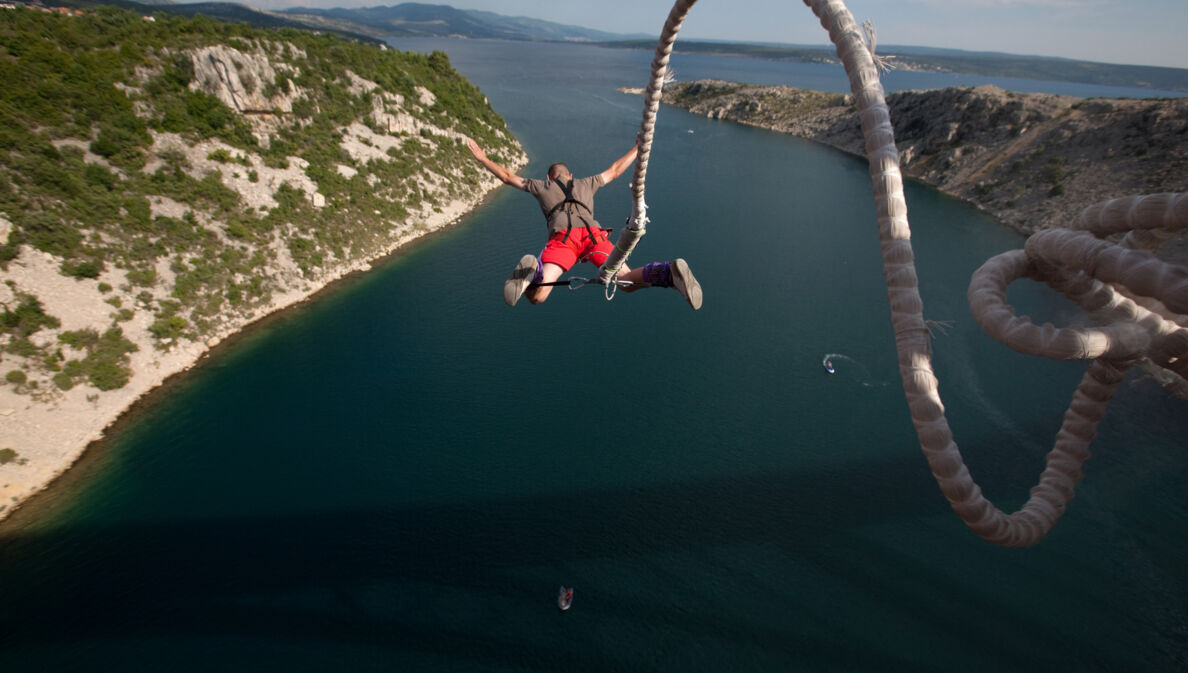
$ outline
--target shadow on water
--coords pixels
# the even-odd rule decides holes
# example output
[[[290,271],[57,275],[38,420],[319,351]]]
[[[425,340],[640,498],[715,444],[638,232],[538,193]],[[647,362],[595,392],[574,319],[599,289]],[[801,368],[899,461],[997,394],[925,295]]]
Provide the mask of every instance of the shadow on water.
[[[465,620],[432,617],[410,605],[417,597],[404,589],[377,605],[374,594],[376,585],[433,586],[434,591],[479,597],[484,604],[520,606],[548,595],[555,577],[525,578],[524,568],[551,568],[609,555],[625,557],[745,544],[773,544],[809,564],[834,565],[835,560],[812,550],[839,531],[877,521],[912,518],[937,507],[935,490],[902,485],[920,481],[917,463],[905,465],[864,466],[839,494],[834,481],[812,473],[753,476],[653,487],[488,502],[477,505],[285,515],[224,520],[67,527],[49,532],[14,534],[0,538],[0,574],[12,578],[34,565],[42,575],[56,578],[54,587],[7,583],[0,592],[0,653],[16,645],[44,647],[101,637],[214,636],[330,640],[397,650],[472,657],[475,661],[544,662],[568,646],[543,639],[498,638],[485,628],[465,629]],[[829,642],[809,642],[774,625],[707,623],[698,611],[678,614],[635,597],[603,598],[581,607],[589,618],[668,623],[697,637],[744,640],[789,657],[824,657],[864,668],[887,663],[885,654],[846,649]],[[606,670],[610,663],[587,651],[577,670]],[[284,596],[332,595],[330,602],[288,604]],[[864,504],[847,510],[821,505],[839,498]]]
[[[438,657],[551,671],[573,644],[548,636],[559,620],[545,620],[524,632],[499,627],[500,614],[547,615],[559,568],[571,569],[593,558],[601,565],[623,559],[664,587],[696,580],[648,559],[750,544],[771,548],[783,564],[802,566],[891,613],[904,616],[920,609],[919,596],[936,591],[937,580],[925,566],[881,548],[854,555],[856,530],[922,517],[938,510],[938,493],[916,460],[856,465],[845,482],[816,470],[694,481],[671,485],[490,501],[477,504],[246,517],[233,519],[82,526],[0,537],[0,577],[53,576],[53,586],[7,583],[0,590],[0,664],[16,648],[51,650],[93,639],[220,638],[322,642],[379,649],[391,656]],[[670,596],[653,601],[624,587],[597,586],[568,618],[625,624],[631,630],[661,629],[659,640],[718,641],[763,652],[770,659],[854,670],[946,670],[891,643],[884,648],[847,646],[844,638],[819,636],[795,621],[715,616],[715,610],[682,610]],[[991,670],[1008,670],[1029,659],[1028,650],[1049,635],[1043,622],[1019,626],[1020,615],[1005,606],[996,611],[966,585],[941,578],[947,602],[930,618],[952,626],[937,638],[983,655]],[[764,586],[761,577],[753,590],[774,592],[781,610],[796,610],[842,634],[855,630],[856,609],[840,606],[835,613],[820,614],[822,599],[806,587]],[[1012,624],[1032,636],[992,647],[963,622],[965,606],[977,604],[989,621]],[[566,668],[594,671],[620,668],[622,653],[592,645]],[[735,578],[749,569],[729,566],[707,571],[713,576]],[[658,669],[700,668],[669,661]],[[666,649],[653,641],[648,650]]]

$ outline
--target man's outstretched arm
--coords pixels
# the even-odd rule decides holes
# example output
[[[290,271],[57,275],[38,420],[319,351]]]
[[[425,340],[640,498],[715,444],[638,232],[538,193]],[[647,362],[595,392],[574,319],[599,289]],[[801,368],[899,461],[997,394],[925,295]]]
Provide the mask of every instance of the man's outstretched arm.
[[[468,147],[477,160],[490,172],[507,185],[523,190],[527,187],[525,180],[487,157],[485,152],[473,139],[467,138]]]
[[[630,151],[617,160],[607,169],[601,173],[604,184],[612,181],[621,175],[635,161],[638,151],[638,145],[632,147]]]

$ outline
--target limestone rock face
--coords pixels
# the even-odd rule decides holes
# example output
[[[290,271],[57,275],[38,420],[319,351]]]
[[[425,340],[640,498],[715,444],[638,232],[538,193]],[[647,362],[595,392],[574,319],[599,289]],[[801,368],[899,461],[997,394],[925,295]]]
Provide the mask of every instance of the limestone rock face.
[[[265,95],[266,88],[277,83],[278,67],[286,74],[290,68],[283,64],[274,64],[263,51],[247,53],[226,45],[216,45],[200,48],[190,53],[195,74],[190,86],[217,97],[226,105],[242,114],[270,114],[276,111],[291,112],[293,100],[300,95],[291,82],[286,80],[287,86],[279,88],[271,97]]]

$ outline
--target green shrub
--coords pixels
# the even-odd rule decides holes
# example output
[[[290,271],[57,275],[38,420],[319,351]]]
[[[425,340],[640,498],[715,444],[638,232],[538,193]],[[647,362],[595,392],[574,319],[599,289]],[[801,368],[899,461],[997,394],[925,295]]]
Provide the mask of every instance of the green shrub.
[[[250,233],[246,226],[239,220],[233,220],[227,224],[227,235],[236,239],[244,239],[249,237]]]
[[[3,311],[0,315],[0,329],[19,338],[26,337],[38,331],[44,327],[56,328],[60,326],[60,321],[56,318],[45,313],[41,303],[37,298],[29,294],[18,295],[19,302],[14,310],[10,310],[7,306],[3,306]]]
[[[42,251],[61,257],[71,258],[78,249],[83,239],[82,235],[73,224],[66,222],[60,214],[38,211],[16,218],[18,222],[34,247]]]
[[[0,449],[0,465],[8,464],[17,461],[18,457],[18,453],[14,450],[10,448]]]
[[[64,372],[58,372],[53,377],[53,383],[61,390],[66,391],[71,390],[74,386],[74,379],[69,375]]]
[[[19,246],[14,244],[8,243],[9,244],[0,245],[0,268],[6,268],[7,262],[16,259],[19,254]]]
[[[130,376],[128,365],[128,354],[137,351],[137,346],[124,337],[120,327],[112,327],[100,335],[95,329],[88,329],[65,332],[59,335],[59,340],[87,353],[82,360],[70,360],[64,363],[61,372],[52,378],[58,388],[67,390],[84,377],[93,385],[101,390],[110,390],[122,387],[126,384]]]
[[[126,274],[127,281],[135,286],[150,287],[156,283],[157,274],[155,269],[149,268],[145,269],[131,269]]]
[[[23,337],[13,338],[6,348],[7,352],[11,353],[20,357],[33,357],[39,353],[41,350],[28,339]]]
[[[91,186],[100,188],[106,191],[111,191],[119,184],[119,177],[114,173],[105,167],[94,163],[87,163],[84,169],[83,176],[86,183]]]
[[[84,377],[86,374],[86,370],[82,362],[78,360],[70,360],[65,362],[62,369],[62,373],[71,378],[72,380]]]
[[[158,340],[176,339],[181,336],[184,331],[188,326],[188,322],[181,316],[175,315],[156,319],[149,328],[150,333]]]
[[[95,153],[108,159],[119,166],[131,169],[138,169],[144,165],[144,154],[142,150],[151,145],[152,140],[143,121],[138,118],[129,108],[126,112],[101,123],[97,137],[91,144],[90,149]]]
[[[98,361],[92,365],[88,374],[88,379],[91,384],[102,391],[107,391],[121,388],[127,384],[130,374],[128,370],[116,363],[105,361]]]
[[[90,260],[74,263],[67,260],[61,264],[61,271],[64,275],[71,276],[77,279],[94,279],[98,278],[104,267],[101,261],[95,260]]]
[[[84,329],[82,330],[66,331],[58,335],[59,341],[68,345],[78,350],[89,350],[98,345],[100,338],[99,333],[93,329]]]
[[[1062,157],[1057,157],[1050,160],[1040,171],[1040,178],[1045,182],[1052,184],[1058,184],[1066,176],[1065,161]]]
[[[18,385],[24,385],[27,381],[27,377],[26,373],[20,370],[11,370],[6,375],[6,381],[11,384]]]

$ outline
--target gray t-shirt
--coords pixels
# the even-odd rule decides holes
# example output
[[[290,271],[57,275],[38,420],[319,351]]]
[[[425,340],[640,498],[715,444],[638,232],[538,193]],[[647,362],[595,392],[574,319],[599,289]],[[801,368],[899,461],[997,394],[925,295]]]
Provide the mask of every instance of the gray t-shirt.
[[[571,227],[576,228],[588,226],[601,227],[593,216],[594,203],[593,198],[596,191],[605,184],[601,174],[574,180],[572,190],[573,198],[590,209],[571,203],[566,204],[554,212],[554,208],[565,201],[565,193],[555,181],[550,179],[546,181],[530,178],[525,179],[525,191],[536,197],[543,213],[548,219],[547,225],[550,232],[562,232]],[[548,216],[553,211],[552,217]]]

